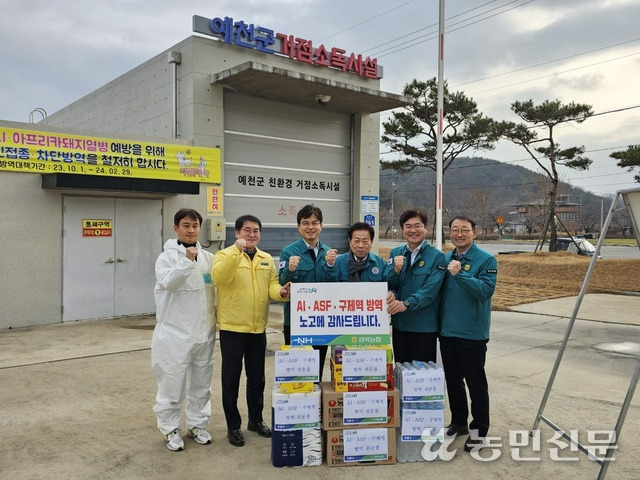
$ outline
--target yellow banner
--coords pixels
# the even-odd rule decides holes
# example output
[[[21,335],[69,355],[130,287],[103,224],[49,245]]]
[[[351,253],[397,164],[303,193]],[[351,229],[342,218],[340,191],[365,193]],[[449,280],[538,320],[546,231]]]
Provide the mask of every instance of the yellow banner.
[[[50,173],[78,174],[130,178],[139,178],[214,183],[221,183],[220,149],[214,148],[144,142],[129,140],[102,138],[0,127],[0,171],[10,171],[45,174]]]

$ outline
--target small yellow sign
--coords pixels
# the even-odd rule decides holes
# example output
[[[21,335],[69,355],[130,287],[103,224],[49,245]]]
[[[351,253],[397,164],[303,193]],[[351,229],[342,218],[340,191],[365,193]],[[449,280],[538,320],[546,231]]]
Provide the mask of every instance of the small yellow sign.
[[[500,213],[496,219],[495,218],[495,223],[497,224],[501,224],[505,223],[505,221],[502,215]]]
[[[111,237],[113,232],[113,221],[110,219],[82,219],[82,237]]]

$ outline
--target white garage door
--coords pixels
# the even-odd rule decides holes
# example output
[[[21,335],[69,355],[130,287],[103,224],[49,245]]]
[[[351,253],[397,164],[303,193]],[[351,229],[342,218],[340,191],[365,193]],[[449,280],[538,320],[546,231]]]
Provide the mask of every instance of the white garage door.
[[[224,97],[225,124],[224,174],[225,196],[225,214],[227,222],[227,243],[234,242],[233,223],[238,216],[249,213],[258,216],[263,224],[261,248],[275,252],[297,237],[296,213],[304,204],[312,203],[322,209],[324,218],[323,242],[333,247],[346,246],[346,230],[350,222],[351,123],[349,115],[226,92]]]

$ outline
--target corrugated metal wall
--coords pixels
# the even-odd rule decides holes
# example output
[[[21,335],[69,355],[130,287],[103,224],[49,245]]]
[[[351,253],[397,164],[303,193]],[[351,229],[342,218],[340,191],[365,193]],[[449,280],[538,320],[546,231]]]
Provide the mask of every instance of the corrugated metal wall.
[[[309,108],[225,91],[224,103],[225,121],[224,176],[225,214],[227,225],[227,246],[235,242],[234,221],[238,216],[249,213],[258,217],[264,223],[260,248],[277,255],[282,247],[298,238],[296,213],[305,204],[312,203],[322,209],[324,218],[321,241],[342,251],[347,249],[346,233],[350,220],[351,127],[349,115]]]

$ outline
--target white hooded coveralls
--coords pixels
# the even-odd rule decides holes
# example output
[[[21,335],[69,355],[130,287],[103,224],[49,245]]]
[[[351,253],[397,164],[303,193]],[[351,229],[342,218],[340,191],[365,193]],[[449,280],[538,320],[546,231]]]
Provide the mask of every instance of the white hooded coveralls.
[[[213,255],[205,250],[197,243],[198,254],[196,262],[186,258],[186,248],[174,239],[165,242],[164,250],[157,258],[155,267],[156,283],[154,290],[157,322],[153,333],[151,349],[152,370],[158,386],[155,405],[152,410],[156,413],[158,429],[165,435],[180,427],[181,406],[186,397],[186,428],[207,427],[211,414],[210,400],[215,336],[214,289],[211,276]]]

